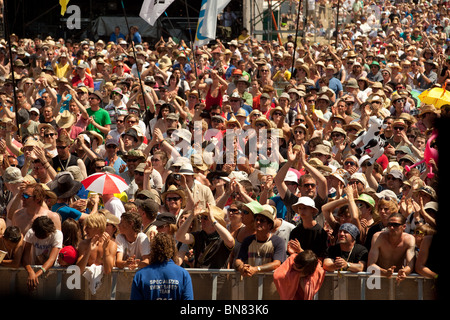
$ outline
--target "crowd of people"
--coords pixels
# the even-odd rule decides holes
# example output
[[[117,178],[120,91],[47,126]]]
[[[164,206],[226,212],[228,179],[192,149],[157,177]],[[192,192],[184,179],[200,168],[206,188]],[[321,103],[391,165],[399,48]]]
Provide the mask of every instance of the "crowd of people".
[[[243,31],[239,37],[226,43],[217,39],[209,45],[195,48],[169,38],[150,43],[133,34],[136,42],[126,41],[118,29],[109,41],[21,38],[13,34],[9,40],[0,40],[0,217],[0,250],[6,252],[0,266],[27,269],[29,289],[36,289],[40,278],[53,266],[77,265],[83,272],[108,274],[115,268],[139,269],[132,288],[132,299],[165,298],[178,287],[187,289],[171,297],[193,299],[192,288],[186,268],[233,268],[249,279],[260,272],[275,271],[273,284],[282,299],[312,299],[324,279],[324,272],[362,272],[371,267],[387,278],[394,275],[399,282],[412,273],[437,279],[437,257],[431,244],[437,229],[438,206],[437,191],[439,172],[436,159],[424,156],[435,149],[436,121],[450,111],[450,102],[440,108],[421,102],[417,94],[430,88],[445,88],[450,78],[450,48],[448,4],[437,6],[436,1],[357,1],[348,8],[353,21],[340,29],[335,43],[313,43],[310,38],[290,35],[285,42],[259,40]],[[98,172],[119,175],[129,186],[123,193],[100,194],[87,191],[81,181]],[[373,125],[372,118],[380,120],[382,127],[376,134],[384,152],[375,158],[370,145],[359,153],[353,142]],[[367,28],[369,14],[364,10],[373,4],[383,8],[379,29]],[[163,264],[176,281],[151,284],[150,276],[161,275]]]

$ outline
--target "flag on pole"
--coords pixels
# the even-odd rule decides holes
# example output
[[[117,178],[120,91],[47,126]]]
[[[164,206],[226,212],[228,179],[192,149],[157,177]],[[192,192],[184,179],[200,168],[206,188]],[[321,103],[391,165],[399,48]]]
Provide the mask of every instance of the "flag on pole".
[[[63,17],[67,9],[67,4],[68,4],[70,0],[59,0],[59,2],[61,6],[61,14]]]
[[[198,22],[194,46],[198,47],[209,43],[210,40],[214,40],[216,36],[217,18],[218,14],[224,10],[227,5],[231,0],[202,0],[201,8]]]
[[[152,26],[153,26],[159,17],[167,8],[174,0],[144,0],[141,9],[139,16]]]

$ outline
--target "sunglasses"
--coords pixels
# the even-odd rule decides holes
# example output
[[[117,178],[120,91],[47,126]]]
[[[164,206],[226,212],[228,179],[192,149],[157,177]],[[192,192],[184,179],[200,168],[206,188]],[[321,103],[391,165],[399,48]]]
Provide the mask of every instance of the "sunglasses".
[[[280,112],[276,112],[272,114],[275,116],[280,116],[284,115]]]
[[[310,99],[305,102],[309,103],[314,102],[316,101],[314,99]]]
[[[293,132],[295,133],[293,134],[303,134],[305,133],[301,130],[297,130]]]
[[[398,223],[390,222],[386,225],[389,227],[397,228],[403,225],[404,224]]]
[[[47,137],[52,137],[56,135],[55,133],[48,133],[50,134],[45,134],[44,137],[49,138]]]
[[[404,127],[393,127],[394,131],[395,130],[403,131],[404,129]]]
[[[62,150],[68,147],[69,146],[56,146],[56,148]]]
[[[356,204],[358,208],[363,208],[364,206],[364,204],[360,202],[357,202]]]
[[[424,235],[424,232],[422,231],[416,230],[414,233],[414,235]]]
[[[227,209],[228,213],[232,214],[236,214],[240,212],[239,211],[238,209],[228,209],[228,211]]]
[[[30,194],[23,193],[22,196],[24,199],[28,199],[34,196],[32,195],[28,195]]]
[[[144,176],[144,172],[136,172],[135,170],[134,175]]]
[[[118,146],[114,145],[110,144],[111,145],[107,145],[106,148],[109,149],[114,149]]]
[[[246,210],[241,210],[241,211],[243,215],[247,215],[251,213],[252,212],[250,212]]]
[[[168,197],[167,196],[166,201],[170,202],[173,201],[177,201],[181,199],[181,197]]]
[[[311,183],[309,184],[304,184],[303,186],[306,188],[315,188],[316,186],[316,184]]]
[[[267,223],[267,220],[265,218],[259,217],[257,219],[256,217],[254,221],[260,223]]]
[[[304,122],[305,120],[306,119],[296,118],[295,121],[298,122]]]
[[[258,117],[259,117],[263,114],[258,113],[256,113],[251,116]]]
[[[332,134],[331,137],[334,138],[338,138],[342,136],[341,134]]]
[[[344,162],[344,165],[356,165],[356,163],[352,161],[348,161]]]
[[[102,169],[106,166],[96,166],[95,169],[100,170],[104,170]]]
[[[131,162],[134,163],[140,160],[138,159],[127,159],[126,163],[127,162]]]

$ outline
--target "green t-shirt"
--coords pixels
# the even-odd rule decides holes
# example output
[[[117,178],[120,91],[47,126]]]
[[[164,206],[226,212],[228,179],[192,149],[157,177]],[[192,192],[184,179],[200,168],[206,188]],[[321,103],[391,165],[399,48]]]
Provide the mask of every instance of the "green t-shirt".
[[[97,123],[102,126],[109,125],[111,124],[111,122],[109,114],[106,110],[102,109],[96,110],[98,111],[93,111],[89,108],[86,110],[90,118],[92,116],[96,123]],[[89,124],[86,129],[86,130],[90,131],[94,131],[99,133],[104,137],[106,136],[98,129],[92,124]]]

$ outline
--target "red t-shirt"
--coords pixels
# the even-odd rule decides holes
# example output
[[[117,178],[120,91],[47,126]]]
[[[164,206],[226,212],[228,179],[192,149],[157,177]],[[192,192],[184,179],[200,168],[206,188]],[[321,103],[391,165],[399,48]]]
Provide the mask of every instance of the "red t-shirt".
[[[93,89],[94,87],[94,83],[93,79],[90,75],[86,74],[85,75],[85,79],[82,81],[79,76],[79,75],[74,76],[72,79],[72,85],[73,87],[77,87],[78,84],[82,82],[86,86]]]

